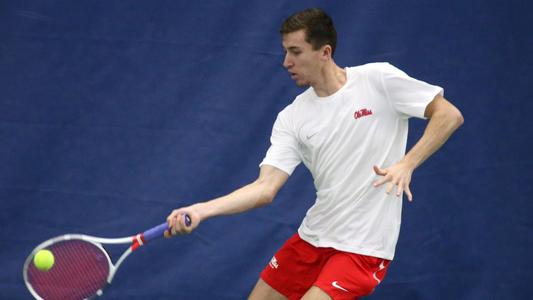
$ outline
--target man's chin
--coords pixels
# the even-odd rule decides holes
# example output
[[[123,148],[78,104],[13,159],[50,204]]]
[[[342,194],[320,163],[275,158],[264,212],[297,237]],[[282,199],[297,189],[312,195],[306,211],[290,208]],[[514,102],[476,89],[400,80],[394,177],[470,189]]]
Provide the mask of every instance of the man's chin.
[[[308,82],[300,81],[296,80],[295,83],[298,87],[305,87],[309,86],[309,83]]]

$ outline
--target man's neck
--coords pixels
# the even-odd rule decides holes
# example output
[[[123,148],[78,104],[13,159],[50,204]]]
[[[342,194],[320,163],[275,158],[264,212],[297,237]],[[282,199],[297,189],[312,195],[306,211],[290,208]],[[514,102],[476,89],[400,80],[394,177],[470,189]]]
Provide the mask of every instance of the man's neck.
[[[338,66],[334,62],[326,65],[320,70],[319,75],[316,81],[311,84],[316,94],[320,97],[325,97],[333,94],[339,90],[345,84],[347,80],[346,71]]]

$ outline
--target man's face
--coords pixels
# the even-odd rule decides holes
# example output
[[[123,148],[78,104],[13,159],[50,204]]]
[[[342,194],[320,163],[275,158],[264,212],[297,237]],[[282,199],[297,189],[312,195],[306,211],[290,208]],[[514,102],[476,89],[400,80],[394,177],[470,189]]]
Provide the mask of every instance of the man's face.
[[[283,65],[288,71],[292,78],[298,86],[305,86],[312,85],[315,79],[319,74],[323,61],[321,58],[323,57],[323,49],[321,48],[313,50],[312,45],[305,40],[305,30],[300,30],[290,33],[284,34],[282,38],[282,44],[286,53]]]

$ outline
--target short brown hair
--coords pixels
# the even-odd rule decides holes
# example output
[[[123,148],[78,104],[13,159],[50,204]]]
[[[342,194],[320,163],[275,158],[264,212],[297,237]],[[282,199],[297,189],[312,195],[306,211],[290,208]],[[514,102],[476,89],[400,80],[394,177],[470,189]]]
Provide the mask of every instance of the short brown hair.
[[[311,8],[295,13],[286,19],[283,23],[280,30],[281,35],[286,34],[304,29],[306,34],[306,41],[311,44],[314,50],[316,50],[328,43],[332,49],[332,56],[336,49],[337,35],[332,19],[322,10],[318,8]]]

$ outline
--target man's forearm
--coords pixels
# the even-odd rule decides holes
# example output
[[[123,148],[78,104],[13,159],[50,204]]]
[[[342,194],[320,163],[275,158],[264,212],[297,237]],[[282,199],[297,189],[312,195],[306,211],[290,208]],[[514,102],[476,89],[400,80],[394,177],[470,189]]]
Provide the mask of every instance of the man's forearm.
[[[260,181],[256,181],[229,194],[209,201],[196,204],[193,206],[199,213],[202,219],[203,220],[214,216],[235,214],[247,211],[256,208],[264,206],[272,202],[275,195],[271,192],[269,192],[266,186]]]
[[[422,137],[404,157],[403,161],[411,165],[413,169],[417,168],[420,165],[443,145],[451,135],[463,122],[463,116],[457,111],[448,112],[444,111],[442,112],[436,112],[430,119]]]

